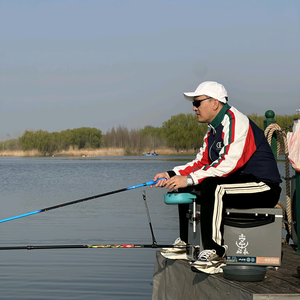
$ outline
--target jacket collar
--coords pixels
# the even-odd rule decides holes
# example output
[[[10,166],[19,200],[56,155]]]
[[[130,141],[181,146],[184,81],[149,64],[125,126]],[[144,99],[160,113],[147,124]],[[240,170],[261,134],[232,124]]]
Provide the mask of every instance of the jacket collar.
[[[232,106],[230,106],[226,103],[219,112],[212,122],[209,124],[207,125],[211,128],[214,129],[220,125],[223,119],[225,114],[231,107]]]

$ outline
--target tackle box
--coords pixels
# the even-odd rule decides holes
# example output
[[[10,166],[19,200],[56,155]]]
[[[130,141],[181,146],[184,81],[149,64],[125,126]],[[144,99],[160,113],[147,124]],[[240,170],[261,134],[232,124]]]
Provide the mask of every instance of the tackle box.
[[[254,208],[252,209],[226,209],[226,215],[224,221],[224,244],[228,245],[227,256],[227,264],[259,265],[262,266],[280,266],[281,262],[282,217],[282,210],[279,208]],[[193,215],[193,204],[190,204],[187,216],[189,225],[188,228],[188,243],[190,246],[187,253],[190,260],[194,260],[199,252],[203,250],[200,225],[201,224],[200,205],[196,204],[196,219]],[[196,223],[196,231],[195,228],[195,221]],[[195,247],[200,246],[199,248]]]

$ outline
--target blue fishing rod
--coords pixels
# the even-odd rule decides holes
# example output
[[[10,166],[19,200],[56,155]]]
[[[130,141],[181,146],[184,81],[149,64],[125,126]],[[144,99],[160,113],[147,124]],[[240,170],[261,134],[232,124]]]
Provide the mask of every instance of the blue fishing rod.
[[[137,185],[109,192],[81,199],[64,203],[49,207],[38,210],[23,214],[8,218],[0,220],[0,223],[6,222],[8,221],[17,219],[28,216],[33,215],[44,212],[63,207],[78,203],[83,202],[94,199],[110,195],[126,191],[131,190],[142,187],[147,186],[155,185],[157,182],[166,178],[162,178],[155,181],[151,181],[147,182]]]
[[[0,247],[0,251],[3,250],[33,250],[37,249],[41,250],[42,249],[64,249],[87,248],[107,249],[110,248],[118,249],[149,248],[176,248],[183,251],[187,248],[187,245],[178,245],[162,244],[158,245],[155,238],[150,217],[150,215],[146,200],[146,194],[144,190],[142,193],[148,217],[149,224],[152,236],[152,244],[103,244],[93,245],[89,244],[79,245],[38,245],[16,246],[12,246]],[[127,188],[107,193],[91,197],[70,202],[60,205],[54,207],[48,208],[48,210],[88,200],[107,195],[144,186],[154,185],[160,180],[165,179],[163,178],[156,181],[151,181],[140,185]],[[28,215],[33,214],[33,213],[26,214],[12,218],[1,220],[0,222],[8,221],[9,220]],[[36,212],[46,211],[46,209],[42,210]]]

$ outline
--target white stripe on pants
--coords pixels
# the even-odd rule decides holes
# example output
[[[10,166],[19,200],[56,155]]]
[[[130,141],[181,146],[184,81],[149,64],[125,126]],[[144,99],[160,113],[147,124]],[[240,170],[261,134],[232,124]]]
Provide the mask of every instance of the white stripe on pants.
[[[215,197],[213,214],[212,227],[212,238],[217,245],[221,245],[222,236],[220,230],[222,218],[223,204],[223,198],[224,194],[246,194],[259,193],[264,192],[270,190],[269,186],[263,182],[255,183],[257,182],[249,182],[247,183],[241,183],[225,184],[217,185],[215,192]]]

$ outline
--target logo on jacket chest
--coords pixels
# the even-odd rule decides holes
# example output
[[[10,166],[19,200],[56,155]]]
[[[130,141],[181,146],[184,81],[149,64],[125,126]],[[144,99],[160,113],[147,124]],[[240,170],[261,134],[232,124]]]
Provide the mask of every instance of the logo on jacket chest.
[[[222,149],[223,145],[223,144],[221,141],[216,143],[216,148],[218,151]]]

